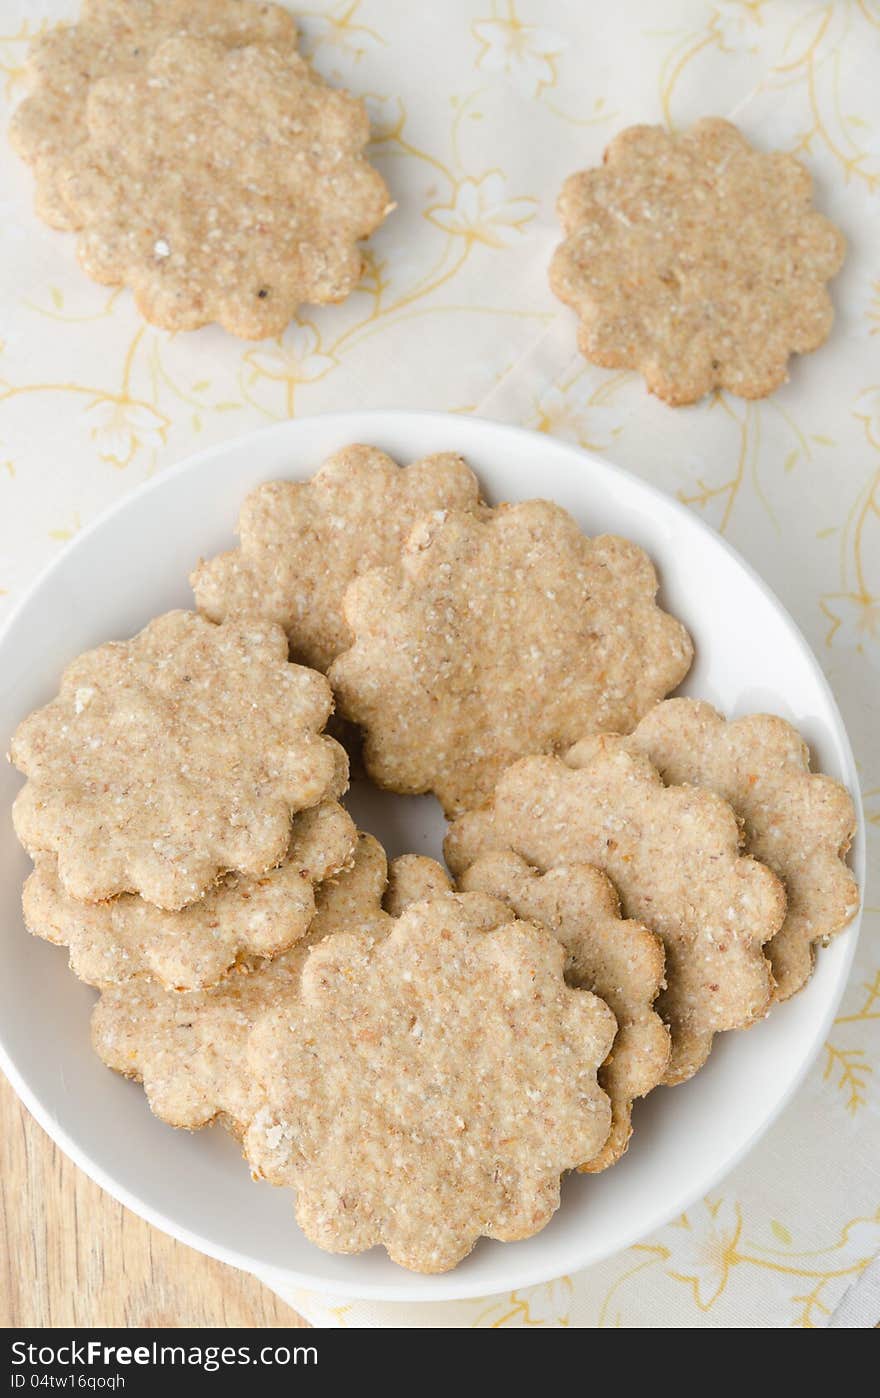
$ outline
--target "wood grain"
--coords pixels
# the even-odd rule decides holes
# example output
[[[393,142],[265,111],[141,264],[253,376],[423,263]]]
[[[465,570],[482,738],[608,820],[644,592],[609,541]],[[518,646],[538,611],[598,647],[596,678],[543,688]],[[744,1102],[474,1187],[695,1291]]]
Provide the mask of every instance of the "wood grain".
[[[255,1279],[193,1251],[149,1226],[108,1196],[61,1154],[16,1098],[7,1081],[0,1074],[0,1327],[120,1326],[195,1327],[303,1327],[305,1323]]]

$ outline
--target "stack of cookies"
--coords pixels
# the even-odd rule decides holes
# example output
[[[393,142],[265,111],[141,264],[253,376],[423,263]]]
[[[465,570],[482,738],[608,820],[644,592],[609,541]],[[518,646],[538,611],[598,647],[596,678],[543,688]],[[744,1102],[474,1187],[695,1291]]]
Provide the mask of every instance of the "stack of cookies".
[[[643,550],[621,537],[588,537],[562,508],[543,499],[489,507],[464,461],[445,453],[402,467],[370,446],[340,450],[308,482],[271,481],[244,501],[237,549],[198,564],[192,579],[198,611],[160,616],[135,637],[84,654],[65,671],[58,697],[19,726],[11,757],[28,779],[14,806],[16,831],[35,862],[23,896],[29,930],[69,949],[72,970],[101,992],[93,1017],[93,1045],[107,1065],[143,1083],[152,1110],[171,1125],[194,1129],[219,1119],[239,1140],[254,1175],[295,1189],[297,1221],[316,1244],[347,1253],[381,1244],[399,1264],[427,1273],[452,1268],[482,1236],[508,1241],[535,1234],[558,1208],[563,1174],[611,1168],[629,1145],[634,1099],[692,1076],[706,1062],[716,1033],[750,1026],[809,980],[816,949],[854,916],[859,894],[845,860],[856,822],[852,802],[839,783],[811,771],[806,743],[785,720],[764,714],[728,720],[698,698],[668,698],[689,672],[693,643],[681,624],[657,605],[657,574]],[[367,778],[392,793],[435,793],[449,818],[444,867],[416,854],[392,862],[343,809],[349,761],[326,727],[335,703],[342,733],[357,733]]]
[[[328,85],[297,51],[297,29],[292,17],[281,5],[246,0],[83,0],[79,21],[42,32],[31,46],[28,67],[31,92],[15,111],[9,135],[34,172],[37,213],[54,228],[76,231],[81,266],[97,283],[129,286],[144,318],[169,330],[190,330],[215,321],[237,336],[254,340],[282,333],[301,303],[341,302],[358,284],[364,264],[358,243],[376,230],[392,207],[384,181],[362,155],[370,134],[365,103]]]

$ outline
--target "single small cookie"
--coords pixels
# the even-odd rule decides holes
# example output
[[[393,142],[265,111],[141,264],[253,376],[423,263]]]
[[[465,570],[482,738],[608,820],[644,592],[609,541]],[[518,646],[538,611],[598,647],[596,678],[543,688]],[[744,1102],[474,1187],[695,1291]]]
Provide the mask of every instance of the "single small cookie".
[[[360,834],[351,866],[319,888],[316,899],[317,911],[305,938],[274,959],[239,962],[223,982],[206,990],[178,993],[146,980],[104,990],[92,1015],[92,1043],[101,1060],[113,1070],[143,1083],[152,1112],[170,1125],[194,1131],[218,1118],[239,1138],[263,1100],[259,1087],[246,1065],[248,1035],[260,1016],[274,1007],[284,1011],[297,996],[300,974],[310,949],[323,939],[346,930],[370,940],[386,936],[394,924],[391,916],[381,908],[389,873],[383,849],[370,835]],[[413,898],[428,896],[433,870],[423,870],[429,881],[420,887],[412,870],[408,877]]]
[[[454,1267],[482,1236],[509,1240],[531,1236],[547,1223],[559,1204],[560,1174],[599,1151],[609,1131],[610,1108],[595,1078],[615,1034],[614,1016],[601,999],[564,985],[562,946],[543,929],[513,921],[505,904],[478,894],[463,894],[414,903],[382,942],[355,935],[336,936],[313,950],[303,971],[297,1004],[264,1016],[250,1038],[249,1060],[268,1100],[249,1125],[243,1148],[257,1175],[296,1189],[296,1217],[309,1239],[329,1251],[355,1253],[381,1243],[397,1264],[432,1274]]]
[[[347,813],[336,802],[327,802],[294,816],[289,848],[283,863],[259,876],[228,874],[199,900],[177,912],[165,912],[136,895],[126,894],[92,905],[71,898],[60,885],[55,855],[39,853],[23,891],[24,921],[31,932],[51,942],[69,947],[71,968],[79,978],[96,987],[110,987],[148,976],[167,989],[184,992],[215,985],[237,961],[251,957],[275,957],[305,936],[315,915],[317,887],[336,874],[351,860],[356,840],[356,828]]]
[[[170,330],[191,330],[215,321],[234,335],[253,340],[281,334],[302,303],[320,304],[343,301],[360,280],[364,260],[358,243],[377,228],[391,207],[385,182],[362,156],[370,127],[364,103],[328,86],[293,49],[261,44],[231,49],[215,41],[175,35],[158,47],[145,69],[102,78],[90,85],[87,106],[88,137],[71,151],[63,193],[81,227],[77,252],[84,271],[101,284],[131,286],[139,310],[150,322]]]
[[[29,778],[13,806],[15,828],[28,853],[56,852],[61,885],[71,897],[93,903],[131,891],[172,912],[201,897],[222,874],[232,871],[258,876],[282,862],[290,840],[292,815],[345,791],[348,765],[341,747],[320,733],[332,708],[332,693],[323,675],[287,662],[287,638],[279,626],[256,619],[215,626],[193,613],[174,611],[156,619],[131,640],[104,645],[79,657],[65,669],[58,698],[22,722],[11,743],[11,760]]]
[[[191,579],[199,610],[212,620],[258,614],[278,623],[288,632],[292,658],[325,672],[333,658],[352,643],[341,609],[346,588],[354,577],[372,568],[395,562],[411,528],[422,516],[450,508],[477,509],[480,486],[462,458],[452,453],[434,455],[401,468],[387,454],[369,446],[351,445],[332,455],[308,482],[272,481],[257,487],[244,501],[239,521],[240,547],[199,564]]]
[[[37,214],[53,227],[67,231],[81,225],[65,199],[64,185],[73,149],[88,138],[86,107],[90,85],[102,78],[143,70],[159,45],[173,34],[184,33],[217,41],[231,48],[265,41],[292,48],[298,39],[295,20],[279,5],[247,0],[83,0],[79,20],[74,24],[60,24],[36,35],[29,49],[26,74],[32,91],[14,111],[10,127],[10,141],[35,172]]]
[[[644,1096],[664,1080],[670,1057],[670,1033],[652,1005],[665,985],[663,943],[642,923],[621,918],[619,898],[611,882],[599,869],[585,864],[569,864],[540,875],[515,853],[501,852],[480,857],[466,870],[459,883],[462,890],[483,892],[502,899],[520,919],[542,925],[560,941],[566,952],[565,978],[569,985],[591,991],[607,1003],[615,1015],[618,1028],[609,1056],[598,1072],[598,1082],[610,1099],[612,1118],[610,1135],[598,1155],[580,1165],[581,1171],[594,1173],[613,1165],[626,1151],[632,1132],[631,1117],[633,1099]]]
[[[791,154],[759,152],[727,121],[708,117],[678,136],[659,127],[635,126],[624,131],[608,146],[603,166],[572,175],[563,186],[558,208],[567,237],[553,257],[550,274],[551,289],[580,316],[579,346],[588,360],[609,368],[634,368],[642,372],[650,390],[671,404],[690,404],[717,387],[747,398],[763,398],[786,380],[789,355],[814,350],[829,336],[834,312],[826,285],[843,263],[846,242],[838,229],[813,208],[811,175]]]
[[[587,731],[630,731],[655,701],[676,687],[689,669],[693,649],[685,628],[656,604],[657,578],[648,556],[636,545],[611,535],[587,539],[569,513],[550,501],[534,500],[476,514],[453,510],[421,521],[407,540],[398,565],[368,572],[349,585],[344,615],[355,636],[354,645],[335,660],[329,672],[341,713],[365,730],[364,759],[367,772],[381,786],[403,793],[435,792],[448,814],[457,814],[485,800],[502,771],[524,754],[564,749]]]
[[[566,758],[537,757],[520,761],[503,775],[489,804],[464,816],[449,829],[444,849],[452,873],[460,878],[482,853],[510,849],[541,871],[584,862],[602,869],[615,884],[625,917],[639,919],[662,938],[665,946],[667,989],[659,996],[655,1007],[671,1028],[672,1048],[666,1083],[685,1081],[704,1064],[717,1031],[745,1027],[764,1015],[772,999],[773,977],[762,947],[781,928],[785,913],[785,892],[779,879],[761,863],[740,854],[740,830],[730,805],[710,791],[690,786],[665,786],[653,765],[616,736],[601,735],[582,741]]]
[[[811,773],[809,748],[794,728],[782,718],[767,714],[751,715],[728,722],[706,702],[684,698],[662,702],[644,718],[629,740],[632,746],[651,760],[668,783],[689,783],[715,791],[727,801],[744,824],[746,850],[771,868],[787,887],[786,921],[764,949],[772,965],[778,999],[786,999],[802,987],[812,974],[816,946],[842,929],[856,913],[859,899],[858,886],[845,861],[856,827],[855,809],[847,790],[827,775]]]

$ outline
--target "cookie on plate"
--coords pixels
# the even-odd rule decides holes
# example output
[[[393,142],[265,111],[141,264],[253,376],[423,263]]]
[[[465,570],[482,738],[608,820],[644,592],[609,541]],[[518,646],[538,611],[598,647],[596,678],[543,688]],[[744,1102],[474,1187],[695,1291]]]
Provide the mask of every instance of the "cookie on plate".
[[[176,993],[148,979],[104,990],[92,1016],[92,1043],[105,1065],[143,1083],[152,1112],[171,1125],[194,1130],[218,1118],[239,1137],[262,1100],[259,1088],[245,1062],[248,1036],[260,1016],[274,1007],[284,1011],[297,995],[300,974],[311,947],[341,931],[355,932],[367,939],[385,936],[394,922],[381,906],[388,873],[384,851],[372,837],[361,834],[351,866],[321,886],[316,895],[316,914],[305,938],[273,960],[240,961],[223,982],[202,991]],[[419,893],[411,879],[414,897]]]
[[[410,905],[384,940],[340,934],[313,949],[303,970],[297,1003],[263,1017],[251,1036],[248,1057],[267,1100],[245,1133],[244,1150],[256,1174],[296,1189],[296,1217],[309,1239],[329,1251],[351,1253],[382,1244],[395,1262],[421,1272],[441,1272],[461,1261],[481,1235],[506,1240],[531,1236],[548,1222],[559,1203],[560,1175],[600,1150],[609,1130],[611,1108],[595,1077],[615,1035],[614,1015],[590,992],[568,988],[563,979],[564,949],[546,930],[514,921],[504,903],[478,894],[445,895]]]
[[[16,798],[13,814],[17,834],[30,854],[56,853],[59,883],[71,897],[94,903],[128,891],[173,912],[201,897],[227,871],[259,876],[282,862],[289,844],[294,814],[340,795],[347,785],[347,762],[340,746],[321,733],[332,708],[332,693],[322,674],[287,662],[287,638],[279,626],[258,619],[215,625],[191,612],[175,611],[154,620],[133,639],[104,645],[77,658],[64,672],[58,697],[23,721],[12,738],[11,759],[29,780]]]
[[[608,878],[597,867],[574,863],[540,874],[511,850],[481,856],[464,872],[459,885],[463,890],[483,892],[502,899],[519,918],[546,927],[562,944],[566,953],[565,977],[568,984],[594,992],[609,1005],[617,1021],[617,1032],[610,1053],[598,1073],[598,1082],[610,1099],[612,1118],[610,1135],[599,1153],[578,1168],[593,1174],[615,1163],[626,1151],[632,1132],[631,1120],[633,1099],[646,1095],[664,1079],[670,1056],[669,1031],[652,1006],[665,985],[663,942],[642,923],[621,918],[619,896]]]
[[[630,731],[655,701],[676,687],[689,669],[693,648],[684,627],[656,604],[657,578],[648,556],[632,542],[611,536],[587,538],[567,511],[550,501],[534,500],[473,513],[450,509],[417,523],[396,565],[364,573],[349,586],[343,605],[355,642],[333,662],[329,674],[342,715],[363,727],[365,770],[381,786],[403,793],[435,792],[448,814],[456,814],[485,800],[503,769],[528,753],[563,750],[587,731]]]
[[[228,874],[197,901],[176,912],[162,910],[133,893],[90,905],[70,897],[59,883],[56,856],[38,853],[23,892],[24,921],[31,932],[49,941],[69,948],[71,970],[83,981],[102,988],[148,977],[171,991],[197,990],[216,984],[239,960],[255,957],[275,957],[305,936],[315,915],[317,888],[344,868],[352,857],[356,839],[355,825],[341,806],[331,800],[293,817],[289,849],[281,864],[260,875]]]
[[[542,871],[585,862],[605,871],[619,894],[624,916],[642,921],[664,941],[667,986],[654,1005],[671,1029],[672,1052],[664,1081],[675,1084],[692,1076],[707,1059],[715,1032],[748,1026],[766,1013],[772,1000],[773,978],[763,947],[779,929],[785,916],[785,892],[779,879],[759,861],[741,855],[739,825],[729,805],[713,792],[692,786],[666,786],[648,759],[628,748],[626,739],[602,734],[579,743],[565,761],[555,756],[521,760],[504,773],[489,803],[452,824],[444,846],[449,867],[458,878],[485,852],[511,850]]]
[[[605,367],[639,369],[651,391],[671,404],[690,404],[717,387],[747,398],[763,398],[786,380],[789,355],[815,350],[830,334],[834,311],[825,285],[841,267],[845,250],[843,234],[813,207],[811,175],[791,154],[759,152],[730,122],[708,117],[679,135],[657,127],[636,125],[620,133],[607,148],[603,166],[572,175],[564,184],[558,207],[566,235],[551,263],[552,290],[580,316],[579,346],[588,360]]]
[[[36,35],[29,47],[26,75],[31,91],[15,110],[10,125],[10,139],[24,160],[34,168],[37,214],[53,227],[67,231],[81,226],[65,196],[65,183],[74,149],[88,138],[87,105],[90,86],[102,78],[143,71],[153,53],[168,37],[180,33],[214,40],[230,48],[265,41],[293,48],[297,41],[297,27],[291,15],[279,5],[249,0],[84,0],[76,24],[59,24]]]
[[[786,999],[802,987],[812,974],[816,948],[844,928],[858,910],[859,890],[845,859],[857,825],[852,799],[842,785],[826,775],[811,772],[809,748],[793,726],[777,715],[753,714],[728,722],[706,702],[682,697],[661,703],[644,718],[630,738],[631,745],[650,759],[667,782],[707,787],[727,800],[744,825],[746,850],[773,870],[786,886],[787,899],[786,921],[764,948],[774,972],[777,999]]]
[[[401,468],[380,450],[355,443],[333,454],[307,482],[273,481],[258,486],[244,501],[239,520],[240,547],[199,563],[191,578],[199,610],[213,621],[257,614],[279,623],[288,633],[293,658],[323,671],[353,640],[342,614],[344,592],[353,578],[372,568],[395,562],[410,530],[422,516],[451,508],[478,509],[479,485],[464,461],[453,453],[440,453]]]

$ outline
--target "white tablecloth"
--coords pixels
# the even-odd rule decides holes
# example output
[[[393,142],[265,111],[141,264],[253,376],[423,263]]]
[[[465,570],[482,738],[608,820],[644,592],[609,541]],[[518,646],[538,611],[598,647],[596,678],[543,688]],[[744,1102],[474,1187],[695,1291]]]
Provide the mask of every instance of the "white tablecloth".
[[[369,271],[360,290],[342,307],[305,311],[280,341],[247,346],[213,328],[174,337],[140,323],[128,293],[98,288],[78,272],[72,239],[43,228],[31,213],[30,175],[10,153],[0,171],[0,607],[8,608],[76,530],[152,474],[200,447],[288,415],[371,406],[479,411],[579,441],[677,495],[728,536],[776,590],[815,647],[844,712],[860,765],[874,855],[880,815],[880,738],[876,700],[880,654],[880,45],[879,0],[663,0],[520,0],[312,1],[302,21],[305,47],[325,75],[369,96],[376,138],[374,152],[400,206],[372,242]],[[549,294],[545,269],[558,235],[553,202],[565,174],[597,161],[612,134],[637,120],[681,126],[704,114],[732,115],[759,145],[800,151],[816,176],[818,204],[845,229],[851,252],[834,290],[838,321],[828,346],[793,365],[791,382],[767,401],[749,404],[724,395],[675,411],[647,396],[637,375],[593,369],[576,354],[574,321]],[[580,1275],[512,1295],[436,1307],[340,1304],[297,1292],[290,1301],[317,1324],[435,1326],[824,1326],[880,1246],[880,965],[877,892],[869,889],[862,944],[841,1013],[799,1096],[752,1154],[714,1194],[644,1243]],[[0,22],[0,82],[8,106],[17,101],[29,30],[75,13],[74,0],[4,0]],[[868,1324],[878,1317],[880,1285],[867,1274],[861,1293],[849,1293],[832,1324]]]

